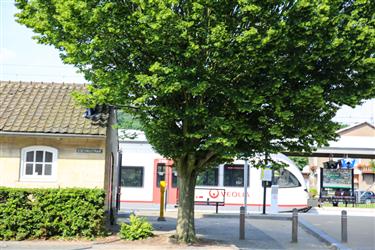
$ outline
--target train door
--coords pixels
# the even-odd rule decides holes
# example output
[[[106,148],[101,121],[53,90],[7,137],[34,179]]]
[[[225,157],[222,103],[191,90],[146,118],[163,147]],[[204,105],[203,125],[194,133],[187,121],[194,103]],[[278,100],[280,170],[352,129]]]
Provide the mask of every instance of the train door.
[[[166,181],[166,204],[176,204],[178,199],[177,178],[177,171],[173,167],[173,162],[169,160],[161,159],[155,159],[154,162],[154,174],[153,203],[160,203],[160,181]]]

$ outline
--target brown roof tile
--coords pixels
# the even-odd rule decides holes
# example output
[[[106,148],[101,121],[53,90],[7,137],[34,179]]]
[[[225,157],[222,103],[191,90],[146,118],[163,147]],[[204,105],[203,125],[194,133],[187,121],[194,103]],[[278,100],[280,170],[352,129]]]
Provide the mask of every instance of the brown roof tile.
[[[76,104],[71,94],[74,91],[85,91],[85,85],[81,84],[51,83],[8,82],[0,81],[0,132],[14,132],[37,133],[72,134],[99,135],[105,135],[108,114],[104,114],[104,122],[98,123],[85,118],[84,115],[86,109]]]

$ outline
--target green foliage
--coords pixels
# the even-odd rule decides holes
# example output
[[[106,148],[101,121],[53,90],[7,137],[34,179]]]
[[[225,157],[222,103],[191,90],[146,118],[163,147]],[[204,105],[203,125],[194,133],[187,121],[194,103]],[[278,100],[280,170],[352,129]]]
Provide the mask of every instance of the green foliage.
[[[104,103],[120,107],[140,121],[150,142],[159,153],[176,161],[188,155],[192,155],[199,169],[211,161],[222,162],[229,157],[284,150],[299,151],[310,151],[312,146],[320,146],[335,138],[335,131],[339,125],[331,121],[339,107],[344,104],[353,106],[375,95],[374,80],[375,57],[373,53],[375,40],[374,21],[375,3],[369,0],[357,1],[338,0],[332,1],[212,1],[208,0],[190,1],[160,0],[153,1],[43,0],[16,0],[16,5],[21,11],[17,15],[17,21],[33,29],[40,43],[52,45],[59,49],[64,62],[76,65],[91,83],[90,93],[78,97],[80,102],[88,106]]]
[[[289,157],[297,166],[301,171],[307,164],[308,166],[308,159],[307,157],[291,156],[292,157]]]
[[[17,21],[35,31],[38,42],[56,47],[65,63],[73,64],[81,70],[92,84],[88,92],[77,97],[82,105],[91,106],[105,103],[122,109],[139,120],[150,143],[163,156],[173,159],[180,178],[195,179],[199,172],[210,166],[238,157],[285,151],[302,152],[324,145],[336,137],[335,132],[340,126],[331,120],[342,104],[353,106],[375,96],[375,60],[374,56],[375,38],[374,18],[375,0],[334,0],[330,1],[312,0],[281,0],[225,1],[199,0],[195,1],[153,0],[106,1],[98,0],[16,0],[16,5],[21,12],[16,15]],[[195,225],[191,221],[183,219],[187,226],[178,225],[187,233],[195,231],[187,225]],[[187,192],[189,199],[194,199],[194,189]],[[182,213],[193,217],[191,212]]]
[[[309,191],[309,196],[312,198],[316,198],[316,197],[318,193],[317,189],[315,188],[310,188]]]
[[[145,218],[136,216],[134,215],[130,215],[130,224],[124,223],[121,224],[120,235],[121,238],[127,240],[135,240],[147,238],[153,236],[152,232],[153,228],[152,226]]]
[[[339,129],[343,129],[349,127],[350,125],[343,123],[339,123]]]
[[[373,160],[371,160],[369,164],[372,170],[375,172],[375,161]]]
[[[8,188],[0,187],[0,240],[18,240],[57,237],[93,237],[104,234],[104,191],[99,189],[80,189],[76,188],[66,189],[28,189]]]
[[[135,118],[130,114],[124,112],[120,110],[117,114],[118,122],[118,128],[127,129],[142,130],[142,126],[140,122],[140,121]]]

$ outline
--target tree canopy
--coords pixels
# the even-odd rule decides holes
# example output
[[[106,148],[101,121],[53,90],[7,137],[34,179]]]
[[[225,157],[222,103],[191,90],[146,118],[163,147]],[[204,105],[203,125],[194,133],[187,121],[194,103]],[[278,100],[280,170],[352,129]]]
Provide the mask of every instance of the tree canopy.
[[[59,49],[64,62],[77,66],[92,84],[88,95],[80,96],[80,101],[87,106],[106,103],[118,107],[140,119],[149,141],[158,152],[175,161],[181,179],[194,179],[193,183],[188,184],[181,181],[181,186],[194,184],[196,175],[200,170],[234,156],[250,156],[260,152],[297,151],[310,151],[311,147],[324,144],[335,137],[334,132],[339,126],[331,120],[342,104],[353,106],[364,100],[375,96],[374,77],[375,60],[374,55],[375,33],[374,24],[375,2],[370,0],[240,0],[236,1],[214,0],[180,1],[174,0],[16,0],[16,5],[21,10],[16,19],[37,33],[36,38],[40,43],[52,45]],[[180,237],[184,242],[194,238],[194,221],[189,220],[185,231],[193,232]],[[191,204],[183,209],[193,210]]]
[[[127,129],[138,130],[142,130],[142,125],[141,125],[139,120],[136,119],[131,115],[122,111],[123,110],[118,110],[117,115],[117,128]]]

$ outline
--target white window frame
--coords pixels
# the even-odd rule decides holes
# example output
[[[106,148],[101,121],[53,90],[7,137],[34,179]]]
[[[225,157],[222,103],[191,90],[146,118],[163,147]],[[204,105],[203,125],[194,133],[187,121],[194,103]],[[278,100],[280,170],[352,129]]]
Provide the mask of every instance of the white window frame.
[[[57,168],[58,150],[55,148],[47,146],[30,146],[28,147],[22,148],[21,153],[21,158],[20,177],[20,181],[35,181],[48,182],[52,182],[56,181],[57,173]],[[43,155],[45,155],[46,150],[47,151],[52,153],[51,171],[51,175],[26,175],[26,165],[27,161],[26,160],[27,152],[31,152],[29,151],[44,151]],[[35,157],[33,162],[35,164],[36,160]],[[35,166],[33,167],[34,171],[35,171]],[[44,164],[46,163],[44,162],[40,162]],[[36,157],[36,155],[33,156]]]

